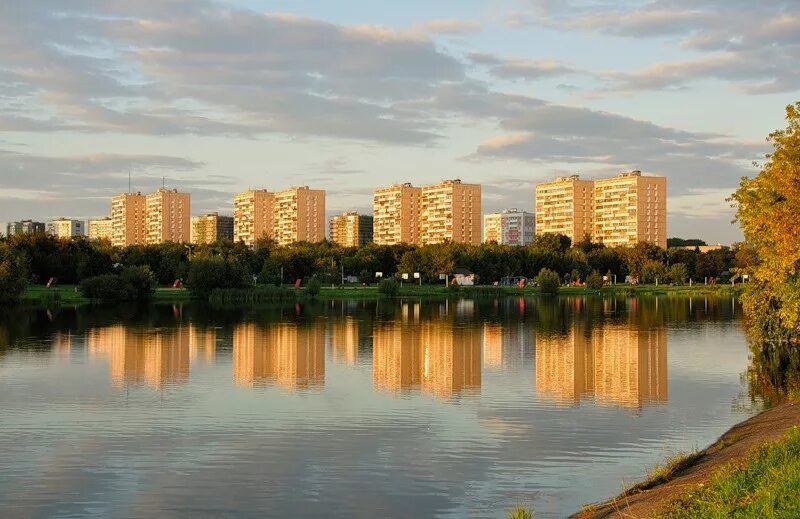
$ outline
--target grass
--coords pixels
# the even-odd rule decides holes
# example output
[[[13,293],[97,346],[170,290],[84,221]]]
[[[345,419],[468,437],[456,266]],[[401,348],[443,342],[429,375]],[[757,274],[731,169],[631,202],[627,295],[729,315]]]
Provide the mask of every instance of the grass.
[[[651,472],[646,480],[635,485],[627,489],[624,494],[629,495],[644,491],[666,482],[670,480],[677,473],[693,465],[699,460],[702,455],[699,451],[694,451],[689,453],[679,453],[669,458],[661,465],[657,465]]]
[[[521,506],[517,506],[507,514],[507,519],[533,519],[534,516],[532,511],[525,507]]]
[[[709,483],[680,497],[659,515],[664,519],[713,518],[800,518],[800,428],[794,426],[781,441],[763,445],[755,450],[743,464],[726,466],[714,475]]]

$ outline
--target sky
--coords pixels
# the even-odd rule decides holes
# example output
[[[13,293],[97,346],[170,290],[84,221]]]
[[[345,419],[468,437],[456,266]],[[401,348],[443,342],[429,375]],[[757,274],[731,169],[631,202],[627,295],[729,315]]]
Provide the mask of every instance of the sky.
[[[162,184],[192,193],[192,212],[232,212],[232,194],[250,188],[277,190],[298,184],[326,190],[329,214],[350,210],[371,213],[372,189],[400,181],[422,184],[453,178],[483,184],[483,212],[514,208],[533,211],[534,184],[568,173],[596,179],[632,169],[668,177],[668,235],[728,244],[742,239],[727,198],[770,149],[765,136],[784,125],[784,106],[800,99],[800,6],[796,0],[485,0],[408,0],[403,2],[291,0],[7,0],[0,3],[0,221],[70,217],[84,219],[108,215],[111,195],[128,190],[129,171],[134,190],[151,191]]]

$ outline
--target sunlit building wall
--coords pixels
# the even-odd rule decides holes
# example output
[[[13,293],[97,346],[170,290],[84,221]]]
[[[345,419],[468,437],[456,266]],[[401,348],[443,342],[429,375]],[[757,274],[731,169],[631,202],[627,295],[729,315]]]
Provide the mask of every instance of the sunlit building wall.
[[[373,241],[373,217],[352,212],[347,212],[331,218],[329,228],[330,241],[344,247],[361,247]]]
[[[233,241],[233,235],[234,221],[233,217],[220,215],[215,212],[192,217],[191,222],[191,243],[196,244],[209,244],[223,241],[228,242]]]
[[[112,244],[116,247],[123,247],[131,245],[141,245],[145,244],[147,233],[146,223],[147,209],[146,197],[140,193],[123,193],[112,198],[111,216],[112,220]]]
[[[610,246],[632,246],[640,242],[647,242],[666,248],[667,241],[666,216],[666,177],[654,176],[643,176],[639,170],[628,173],[622,173],[612,178],[594,181],[594,192],[593,241]]]
[[[190,242],[191,198],[189,193],[182,193],[174,189],[159,188],[156,192],[146,195],[146,244],[159,244],[167,242],[186,243]]]
[[[317,242],[325,240],[325,225],[326,221],[325,208],[325,190],[312,190],[308,186],[294,187],[274,193],[275,226],[274,231],[274,237],[279,245],[289,245],[298,241]]]
[[[499,213],[489,214],[483,215],[484,243],[495,243],[503,245],[520,246],[524,246],[532,244],[535,238],[535,217],[533,213],[522,211],[515,209],[511,209]]]
[[[47,233],[58,238],[66,238],[81,237],[85,236],[86,230],[84,221],[65,218],[61,218],[47,222]]]
[[[233,241],[237,242],[241,241],[252,247],[258,240],[274,238],[274,194],[264,190],[251,190],[234,195],[234,218]]]
[[[537,236],[548,233],[566,235],[575,243],[582,241],[587,237],[591,238],[592,234],[594,185],[593,181],[583,180],[577,175],[559,177],[552,181],[538,184],[535,189],[535,232]]]
[[[373,241],[379,245],[395,245],[401,243],[420,244],[419,226],[420,208],[422,189],[409,183],[402,183],[374,190],[373,197]]]
[[[88,238],[91,240],[111,240],[113,235],[113,219],[110,217],[104,217],[106,218],[92,219],[88,221]]]
[[[420,231],[420,243],[424,245],[442,243],[447,241],[455,243],[480,244],[482,219],[481,214],[481,186],[477,184],[466,184],[457,179],[431,185],[422,186],[419,227]]]

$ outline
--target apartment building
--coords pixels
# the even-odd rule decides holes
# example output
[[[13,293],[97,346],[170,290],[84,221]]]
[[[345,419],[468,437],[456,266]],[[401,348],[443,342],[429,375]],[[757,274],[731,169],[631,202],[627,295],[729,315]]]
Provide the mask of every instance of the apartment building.
[[[196,244],[206,244],[215,243],[221,241],[233,241],[234,229],[234,218],[230,216],[223,216],[215,212],[192,217],[191,222],[191,243]]]
[[[274,211],[275,215],[274,228],[274,238],[279,245],[289,245],[298,241],[318,242],[325,239],[325,190],[313,190],[306,186],[294,187],[274,193]]]
[[[437,184],[422,187],[419,224],[420,232],[420,243],[424,245],[440,243],[447,241],[458,243],[481,244],[481,186],[477,184],[464,184],[459,179],[443,181]]]
[[[6,236],[9,237],[19,234],[28,234],[45,232],[45,223],[28,220],[21,220],[23,221],[8,222],[6,230]]]
[[[249,190],[235,195],[234,200],[234,213],[233,242],[241,241],[250,246],[255,245],[256,241],[263,238],[274,238],[273,230],[275,217],[274,212],[274,194],[264,190]]]
[[[116,247],[121,247],[144,244],[146,240],[146,213],[147,203],[145,195],[138,193],[123,193],[112,198],[112,208],[111,212],[112,226],[111,242]]]
[[[146,196],[146,230],[145,243],[150,244],[158,244],[166,242],[185,243],[190,241],[190,234],[191,204],[189,194],[179,192],[175,189],[160,188],[155,192]]]
[[[104,239],[111,240],[113,235],[113,221],[111,217],[105,217],[98,219],[92,219],[88,221],[88,238],[91,240],[97,240]]]
[[[535,236],[535,217],[533,213],[517,210],[519,209],[511,209],[497,213],[484,215],[483,223],[485,243],[496,243],[505,245],[522,246],[529,245],[533,243]]]
[[[343,247],[358,247],[363,246],[373,241],[373,232],[374,220],[372,216],[361,215],[354,212],[347,212],[333,217],[330,221],[329,233],[331,242],[338,244]]]
[[[63,218],[47,221],[47,233],[58,238],[68,238],[85,236],[85,221]]]
[[[667,241],[666,228],[666,178],[657,176],[643,176],[639,170],[620,174],[615,177],[594,181],[594,211],[593,240],[608,246],[631,246],[641,242],[648,242],[666,248]]]
[[[373,194],[373,239],[376,244],[383,245],[395,245],[400,243],[419,244],[420,240],[419,220],[422,189],[414,186],[410,183],[402,183],[375,190]]]
[[[576,175],[563,177],[559,177],[552,181],[538,184],[535,189],[535,231],[537,236],[548,233],[567,235],[574,244],[592,236],[594,181],[582,180]]]

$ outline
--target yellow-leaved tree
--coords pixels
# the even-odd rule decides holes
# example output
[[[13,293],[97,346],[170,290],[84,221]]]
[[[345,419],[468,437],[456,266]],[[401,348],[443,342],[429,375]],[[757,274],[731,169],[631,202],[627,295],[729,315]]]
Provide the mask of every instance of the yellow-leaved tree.
[[[744,296],[744,303],[754,337],[763,340],[796,343],[800,337],[800,102],[786,107],[787,128],[771,133],[768,139],[774,148],[756,177],[742,179],[739,189],[731,196],[737,208],[736,218],[744,233],[747,244],[755,254],[757,261],[752,267],[753,280]]]

